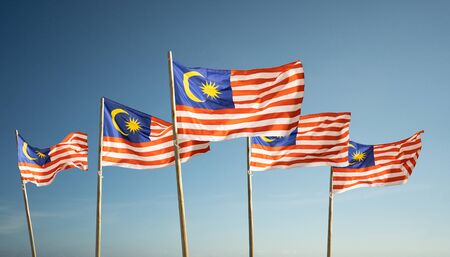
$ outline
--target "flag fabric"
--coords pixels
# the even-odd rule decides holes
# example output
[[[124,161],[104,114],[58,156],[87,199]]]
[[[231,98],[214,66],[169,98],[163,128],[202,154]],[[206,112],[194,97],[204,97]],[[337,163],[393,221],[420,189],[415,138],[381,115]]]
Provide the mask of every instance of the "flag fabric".
[[[21,175],[22,181],[25,183],[30,182],[35,184],[38,186],[45,186],[51,184],[59,172],[71,168],[78,168],[86,172],[88,168],[88,147],[87,134],[79,132],[72,132],[59,143],[49,148],[39,148],[30,146],[20,135],[17,136],[18,150],[18,165]]]
[[[151,169],[169,166],[173,164],[175,159],[174,153],[172,125],[168,122],[105,98],[104,101],[104,126],[102,156],[102,166],[117,166],[135,169]],[[199,154],[209,152],[209,142],[190,140],[178,140],[180,148],[180,158],[183,163],[188,160],[193,156]]]
[[[401,141],[391,143],[375,145],[365,145],[350,141],[348,156],[350,165],[347,167],[333,167],[333,192],[338,193],[344,192],[351,189],[362,187],[386,186],[403,184],[407,182],[416,164],[421,148],[421,135],[424,131],[420,131],[409,138]]]
[[[217,141],[241,137],[254,136],[288,136],[297,126],[301,110],[304,92],[304,76],[303,67],[300,60],[277,67],[248,70],[221,70],[202,68],[188,68],[176,62],[173,63],[178,133],[180,138],[194,140]]]
[[[251,171],[260,171],[279,168],[283,169],[300,166],[304,167],[321,166],[348,166],[348,155],[349,127],[351,118],[351,114],[347,112],[339,113],[322,113],[306,115],[301,116],[298,124],[298,128],[292,132],[289,136],[283,137],[274,137],[268,136],[252,137],[252,141],[250,167]]]

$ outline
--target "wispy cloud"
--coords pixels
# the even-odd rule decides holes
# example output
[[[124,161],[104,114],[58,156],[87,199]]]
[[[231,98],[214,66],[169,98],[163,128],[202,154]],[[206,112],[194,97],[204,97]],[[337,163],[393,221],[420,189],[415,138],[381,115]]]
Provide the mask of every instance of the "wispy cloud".
[[[18,232],[23,230],[25,222],[26,217],[25,219],[24,213],[22,213],[17,210],[15,210],[10,207],[6,205],[0,205],[0,234],[10,234]]]

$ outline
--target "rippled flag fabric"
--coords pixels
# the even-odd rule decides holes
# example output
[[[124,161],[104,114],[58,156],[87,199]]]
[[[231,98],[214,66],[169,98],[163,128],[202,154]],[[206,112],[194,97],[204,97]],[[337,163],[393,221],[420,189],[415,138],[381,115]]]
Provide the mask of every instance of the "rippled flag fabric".
[[[286,137],[274,137],[268,136],[252,137],[252,141],[250,167],[251,171],[260,171],[272,169],[283,169],[295,167],[330,166],[348,166],[348,155],[349,127],[351,118],[351,114],[347,112],[339,113],[322,113],[306,115],[301,115],[298,128]]]
[[[300,60],[277,67],[248,70],[222,70],[203,68],[188,68],[176,62],[173,62],[178,133],[180,138],[210,141],[217,141],[241,137],[254,136],[288,136],[297,126],[300,115],[304,91],[304,76],[303,67]]]
[[[17,139],[18,147],[18,165],[21,175],[22,180],[24,183],[31,182],[38,186],[45,186],[51,184],[59,172],[71,168],[78,168],[86,172],[88,168],[88,147],[87,134],[79,132],[72,132],[59,143],[49,148],[39,148],[31,146],[23,139],[21,135],[18,135]]]
[[[173,164],[175,159],[174,155],[173,136],[172,125],[168,122],[105,98],[104,101],[104,127],[102,157],[102,166],[117,166],[134,169],[151,169],[169,166]],[[208,142],[192,140],[179,140],[181,161],[185,162],[195,155],[208,152],[210,148]]]
[[[349,167],[333,167],[333,191],[336,193],[344,192],[355,188],[364,187],[387,186],[403,184],[407,182],[416,164],[422,146],[421,139],[421,135],[423,130],[404,140],[392,143],[373,145],[365,145],[350,141],[348,151]]]

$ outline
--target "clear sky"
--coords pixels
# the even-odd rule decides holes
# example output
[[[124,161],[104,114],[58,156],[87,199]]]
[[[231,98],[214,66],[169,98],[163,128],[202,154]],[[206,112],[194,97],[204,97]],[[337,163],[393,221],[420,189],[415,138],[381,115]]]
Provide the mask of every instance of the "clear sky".
[[[443,1],[165,1],[0,1],[0,114],[1,120],[0,161],[0,256],[19,257],[30,255],[29,244],[17,163],[14,129],[18,129],[29,143],[38,147],[47,147],[56,143],[72,131],[83,131],[89,134],[89,171],[69,170],[62,172],[51,186],[37,188],[29,183],[28,192],[38,255],[49,257],[94,256],[97,164],[100,96],[104,96],[170,121],[167,50],[172,49],[177,60],[188,66],[246,69],[275,66],[301,58],[305,69],[305,96],[302,114],[330,111],[352,111],[351,138],[361,143],[374,144],[401,140],[424,128],[422,154],[408,184],[394,187],[357,189],[338,195],[335,200],[334,257],[380,256],[389,257],[450,257],[450,173],[450,100],[449,72],[450,68],[450,2]],[[211,152],[194,159],[183,167],[187,225],[191,257],[243,257],[248,255],[246,176],[246,147],[245,138],[213,143]],[[103,257],[143,256],[174,257],[181,255],[175,172],[174,167],[145,171],[106,167],[104,171],[103,226]],[[254,175],[255,257],[324,256],[326,249],[329,167],[269,171]]]

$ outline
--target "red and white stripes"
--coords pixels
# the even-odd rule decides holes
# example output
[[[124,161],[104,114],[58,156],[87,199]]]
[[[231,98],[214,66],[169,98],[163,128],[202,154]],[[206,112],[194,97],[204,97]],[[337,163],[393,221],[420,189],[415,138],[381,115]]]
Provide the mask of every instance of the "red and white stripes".
[[[254,136],[287,136],[298,124],[304,92],[304,77],[303,66],[299,60],[279,67],[248,70],[231,70],[230,83],[235,108],[216,110],[198,108],[182,105],[176,107],[177,113],[178,131],[180,138],[193,140],[216,141],[241,137]]]
[[[151,133],[149,142],[134,143],[125,139],[103,136],[102,166],[117,166],[134,169],[152,169],[164,167],[172,165],[175,159],[174,153],[172,125],[164,120],[152,116],[150,125]],[[208,142],[188,140],[179,140],[181,162],[187,162],[192,156],[203,153],[208,152],[210,148]]]
[[[348,166],[348,154],[349,128],[351,117],[350,113],[345,112],[343,113],[321,113],[301,116],[298,126],[298,132],[296,138],[296,144],[288,146],[268,146],[257,144],[252,144],[250,167],[252,171],[260,171],[264,170],[282,168],[282,169],[300,166],[304,167],[319,166]]]
[[[60,171],[71,168],[78,168],[84,171],[88,170],[88,142],[87,134],[79,132],[72,132],[64,140],[52,147],[49,153],[50,161],[42,166],[25,162],[19,162],[18,164],[21,174],[22,180],[25,182],[31,182],[39,186],[49,185]]]
[[[351,189],[363,187],[388,186],[402,184],[406,183],[416,164],[421,148],[421,135],[424,131],[420,131],[409,138],[398,142],[384,144],[374,145],[374,157],[375,165],[370,167],[362,168],[333,168],[333,192],[340,193]]]

